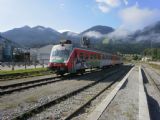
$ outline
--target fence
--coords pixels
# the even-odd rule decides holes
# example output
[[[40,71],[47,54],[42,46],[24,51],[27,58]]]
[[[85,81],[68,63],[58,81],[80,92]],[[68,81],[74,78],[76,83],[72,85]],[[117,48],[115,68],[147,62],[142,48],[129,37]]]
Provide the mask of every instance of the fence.
[[[43,62],[40,63],[36,62],[1,62],[0,65],[0,70],[14,70],[25,69],[38,68],[42,68],[47,67],[47,63]]]

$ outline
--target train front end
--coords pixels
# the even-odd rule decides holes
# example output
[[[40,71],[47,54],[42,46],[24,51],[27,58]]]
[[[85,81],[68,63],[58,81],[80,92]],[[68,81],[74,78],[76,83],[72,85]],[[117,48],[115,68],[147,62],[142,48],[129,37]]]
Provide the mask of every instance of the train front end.
[[[51,51],[50,58],[48,66],[48,68],[54,71],[55,71],[55,73],[62,75],[67,72],[68,72],[67,65],[68,60],[70,55],[73,48],[73,44],[72,46],[71,41],[61,41],[63,42],[59,42],[61,43],[57,45],[54,45]]]

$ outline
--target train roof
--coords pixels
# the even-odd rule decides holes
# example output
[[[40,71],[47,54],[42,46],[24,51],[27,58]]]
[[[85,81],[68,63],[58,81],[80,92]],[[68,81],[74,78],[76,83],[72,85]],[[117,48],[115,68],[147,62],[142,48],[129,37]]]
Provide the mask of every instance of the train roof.
[[[80,49],[87,50],[93,52],[101,53],[109,55],[115,55],[121,57],[119,55],[111,53],[108,53],[105,51],[94,48],[95,49],[91,48],[80,47],[78,46],[79,47],[73,46],[73,49]],[[61,39],[60,44],[72,44],[73,45],[71,40],[62,40]]]
[[[87,48],[81,47],[74,47],[74,49],[81,49],[90,51],[95,52],[101,53],[109,55],[113,55],[120,56],[115,54],[109,53],[108,53],[105,51],[100,50],[96,49]]]

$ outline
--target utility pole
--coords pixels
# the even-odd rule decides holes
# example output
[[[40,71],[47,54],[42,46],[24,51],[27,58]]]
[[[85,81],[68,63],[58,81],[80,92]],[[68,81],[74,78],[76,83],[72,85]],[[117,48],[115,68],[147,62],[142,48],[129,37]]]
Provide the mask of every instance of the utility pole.
[[[154,52],[152,48],[152,38],[151,41],[150,45],[151,51],[151,57],[153,60],[153,52]]]

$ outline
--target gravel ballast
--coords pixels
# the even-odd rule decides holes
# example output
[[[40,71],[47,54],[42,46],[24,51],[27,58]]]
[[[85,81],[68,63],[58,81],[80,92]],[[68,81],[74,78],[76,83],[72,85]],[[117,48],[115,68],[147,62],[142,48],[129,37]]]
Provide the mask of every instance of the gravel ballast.
[[[10,119],[19,114],[27,110],[45,103],[56,98],[65,94],[69,92],[79,88],[89,83],[93,82],[97,79],[96,76],[102,76],[104,72],[99,72],[101,73],[95,73],[90,75],[84,76],[77,78],[55,83],[43,86],[30,89],[26,91],[16,92],[10,95],[6,95],[1,97],[0,100],[0,119]]]

